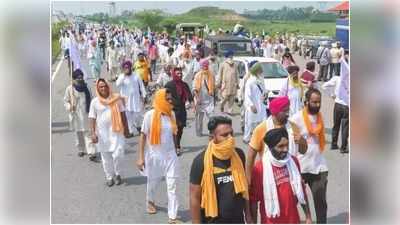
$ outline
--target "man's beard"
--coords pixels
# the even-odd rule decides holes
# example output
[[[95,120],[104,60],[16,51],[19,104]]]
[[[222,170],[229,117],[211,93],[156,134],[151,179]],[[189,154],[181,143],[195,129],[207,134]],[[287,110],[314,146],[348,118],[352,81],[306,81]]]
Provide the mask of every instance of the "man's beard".
[[[312,114],[314,115],[318,113],[320,109],[320,107],[313,107],[309,105],[306,107],[308,107],[308,111]]]
[[[289,152],[279,152],[275,150],[277,149],[273,148],[271,150],[270,148],[272,156],[276,159],[278,160],[282,160],[285,159],[288,153]]]

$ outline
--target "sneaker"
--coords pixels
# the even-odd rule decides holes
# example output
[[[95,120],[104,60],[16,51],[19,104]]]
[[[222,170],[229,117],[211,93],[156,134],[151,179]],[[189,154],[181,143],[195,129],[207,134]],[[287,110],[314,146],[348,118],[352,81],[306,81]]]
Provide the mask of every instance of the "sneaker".
[[[115,179],[115,183],[116,185],[120,185],[122,182],[121,176],[119,175],[118,175],[113,179]]]
[[[340,149],[340,153],[344,154],[349,153],[349,152],[348,148],[344,148],[346,149]]]
[[[331,146],[331,150],[335,150],[339,149],[338,145],[336,144],[332,144]]]
[[[109,181],[108,179],[106,183],[108,187],[110,187],[114,185],[114,183],[113,179],[110,179]]]
[[[78,156],[81,157],[85,156],[84,155],[84,152],[80,151],[79,153],[78,151]]]

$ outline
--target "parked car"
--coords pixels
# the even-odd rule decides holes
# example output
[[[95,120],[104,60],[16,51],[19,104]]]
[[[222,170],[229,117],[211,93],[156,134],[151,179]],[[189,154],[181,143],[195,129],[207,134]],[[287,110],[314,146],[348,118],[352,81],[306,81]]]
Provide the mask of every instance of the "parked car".
[[[249,71],[249,63],[253,61],[257,61],[257,62],[261,63],[263,70],[264,83],[265,87],[268,92],[268,103],[274,98],[278,96],[281,88],[283,86],[289,75],[286,69],[282,66],[280,62],[272,58],[260,57],[234,57],[233,59],[238,66],[239,75],[240,81],[240,88],[237,94],[238,98],[238,102],[241,104],[244,100],[242,95],[241,90],[243,90],[243,78]],[[267,107],[268,110],[268,104]]]

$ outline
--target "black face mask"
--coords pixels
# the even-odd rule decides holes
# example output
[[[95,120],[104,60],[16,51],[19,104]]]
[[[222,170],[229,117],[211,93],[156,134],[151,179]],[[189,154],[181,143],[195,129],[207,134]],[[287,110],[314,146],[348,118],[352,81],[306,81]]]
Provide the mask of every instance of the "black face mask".
[[[309,105],[308,106],[308,111],[312,114],[314,115],[318,113],[320,109],[320,107],[313,107]]]
[[[282,160],[282,159],[286,158],[286,157],[288,153],[289,152],[279,152],[274,148],[276,147],[270,149],[270,150],[273,157],[278,160]]]

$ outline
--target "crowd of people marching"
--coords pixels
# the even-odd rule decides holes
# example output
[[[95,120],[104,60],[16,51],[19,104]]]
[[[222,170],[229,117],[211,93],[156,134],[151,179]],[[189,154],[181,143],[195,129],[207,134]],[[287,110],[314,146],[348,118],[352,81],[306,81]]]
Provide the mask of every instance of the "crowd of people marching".
[[[257,60],[249,63],[249,73],[239,80],[238,69],[233,59],[235,52],[230,50],[224,53],[225,58],[221,59],[214,54],[204,55],[204,41],[197,37],[172,39],[168,34],[109,26],[99,29],[88,24],[86,29],[78,29],[72,26],[62,31],[60,42],[70,69],[71,84],[66,87],[64,101],[76,139],[79,157],[88,154],[90,160],[95,161],[99,152],[108,186],[119,185],[123,182],[123,169],[120,162],[124,157],[125,143],[128,138],[139,135],[139,147],[136,164],[141,174],[147,177],[146,205],[148,214],[157,214],[156,200],[153,194],[164,177],[167,187],[169,223],[177,223],[179,200],[177,196],[177,179],[183,179],[180,175],[179,157],[182,153],[181,138],[191,109],[194,113],[196,136],[203,136],[204,115],[208,118],[207,126],[209,138],[208,147],[194,158],[190,173],[190,209],[193,223],[257,223],[260,214],[261,223],[301,223],[296,205],[300,204],[305,214],[305,223],[312,223],[310,210],[305,190],[306,184],[310,187],[314,203],[317,223],[327,223],[327,205],[326,196],[328,177],[328,169],[324,154],[326,140],[323,116],[320,111],[321,103],[321,90],[326,90],[335,100],[331,149],[338,149],[338,137],[341,129],[341,153],[348,153],[349,105],[349,54],[336,43],[329,49],[326,43],[322,43],[317,53],[319,75],[316,74],[317,64],[312,60],[306,63],[304,72],[296,63],[292,55],[301,48],[293,38],[257,36],[253,39],[254,48],[264,57],[275,58],[287,69],[289,75],[278,96],[269,102],[263,78],[263,68]],[[244,100],[240,108],[244,126],[243,142],[248,146],[247,154],[236,146],[233,135],[232,120],[235,110],[235,99],[239,88]],[[81,58],[87,58],[90,71],[85,71],[81,64]],[[107,77],[101,77],[104,63],[107,70]],[[154,86],[158,89],[152,94],[150,88]],[[90,92],[93,81],[95,93]],[[218,104],[221,110],[216,110]]]

